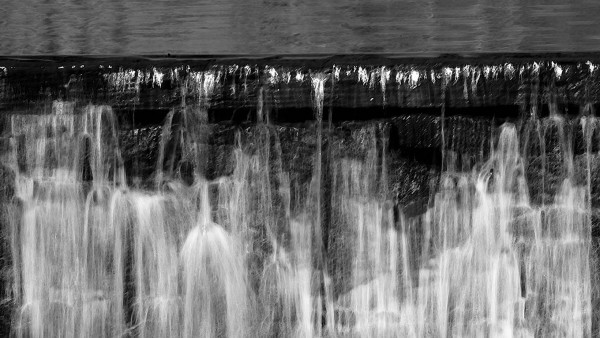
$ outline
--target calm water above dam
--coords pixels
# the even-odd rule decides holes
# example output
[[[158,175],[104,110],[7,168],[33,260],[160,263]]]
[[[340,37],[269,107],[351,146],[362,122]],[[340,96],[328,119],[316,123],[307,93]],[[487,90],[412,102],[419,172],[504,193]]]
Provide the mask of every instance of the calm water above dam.
[[[0,55],[58,54],[266,54],[315,53],[431,53],[577,51],[591,51],[600,49],[600,30],[596,22],[600,16],[600,3],[596,1],[520,0],[383,0],[367,1],[273,0],[251,1],[242,0],[194,1],[187,0],[163,1],[126,0],[122,1],[63,0],[57,1],[3,0],[0,18]]]

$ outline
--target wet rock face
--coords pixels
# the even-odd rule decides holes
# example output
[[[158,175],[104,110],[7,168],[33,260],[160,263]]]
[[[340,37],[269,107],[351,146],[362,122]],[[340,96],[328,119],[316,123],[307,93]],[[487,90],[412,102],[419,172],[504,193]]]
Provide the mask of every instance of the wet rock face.
[[[213,120],[243,119],[247,112],[257,109],[259,101],[268,109],[302,109],[312,106],[311,76],[320,71],[327,75],[325,86],[325,104],[345,109],[358,108],[426,108],[445,106],[450,111],[454,108],[517,106],[526,111],[539,108],[541,114],[548,103],[570,110],[568,114],[577,114],[581,105],[596,104],[600,86],[598,82],[597,55],[559,56],[553,58],[508,55],[503,57],[468,57],[448,56],[435,58],[351,57],[334,57],[310,60],[299,58],[218,60],[212,59],[171,59],[155,60],[139,58],[72,59],[62,58],[0,59],[0,96],[2,109],[21,109],[32,103],[46,102],[58,99],[111,104],[116,108],[154,109],[167,110],[182,103],[191,104],[201,101],[210,102]]]
[[[469,171],[488,156],[496,125],[492,120],[479,117],[454,116],[444,119],[443,142],[441,117],[424,114],[402,116],[380,121],[387,125],[387,131],[377,136],[380,142],[386,142],[386,163],[388,171],[391,196],[411,214],[423,209],[436,185],[442,169]],[[597,190],[598,163],[596,135],[588,144],[592,153],[588,155],[587,145],[578,120],[566,120],[562,127],[547,119],[521,122],[520,143],[531,201],[535,203],[553,203],[552,199],[571,166],[574,171],[573,179],[579,184],[587,184],[587,165],[591,170],[592,205],[600,205],[600,194]],[[312,175],[316,145],[314,123],[299,124],[282,124],[271,127],[272,156],[277,157],[283,171],[289,173],[291,181],[299,187],[308,185]],[[204,145],[206,157],[201,173],[211,179],[231,175],[235,160],[233,153],[237,143],[242,142],[247,152],[252,153],[256,151],[256,124],[239,125],[225,123],[210,125]],[[162,134],[160,125],[120,131],[120,142],[128,181],[135,186],[152,186]],[[333,163],[336,158],[363,158],[371,145],[360,134],[374,125],[371,121],[350,121],[333,124],[331,131],[326,125],[323,134],[323,163]],[[193,180],[194,163],[179,159],[181,155],[169,154],[175,157],[177,175],[183,175],[190,184]],[[573,162],[569,165],[569,155]]]

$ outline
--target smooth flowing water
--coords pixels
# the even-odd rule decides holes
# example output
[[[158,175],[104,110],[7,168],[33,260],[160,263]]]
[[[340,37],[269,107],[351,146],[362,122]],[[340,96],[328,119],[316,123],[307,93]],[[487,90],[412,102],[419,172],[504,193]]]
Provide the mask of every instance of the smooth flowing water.
[[[230,0],[186,0],[170,1],[114,0],[101,2],[90,0],[37,1],[33,0],[3,0],[3,13],[0,17],[0,55],[60,55],[71,54],[86,55],[209,54],[263,54],[418,53],[422,54],[492,52],[580,52],[597,51],[600,47],[600,32],[597,28],[597,18],[600,13],[600,4],[594,0],[393,0],[268,0],[258,1]]]
[[[459,166],[455,148],[444,152],[443,172],[423,214],[408,216],[394,203],[389,182],[389,127],[375,120],[351,131],[349,138],[360,141],[361,156],[350,155],[330,139],[332,125],[324,108],[324,83],[335,81],[334,75],[311,73],[314,118],[304,139],[311,147],[309,180],[301,184],[288,169],[278,126],[270,122],[260,101],[254,128],[236,131],[229,176],[209,177],[209,149],[208,98],[215,84],[210,71],[199,75],[199,101],[172,109],[163,124],[152,188],[128,186],[118,138],[117,118],[111,107],[54,100],[50,114],[11,114],[9,124],[10,146],[1,161],[15,172],[15,200],[7,204],[9,219],[8,237],[12,259],[13,334],[20,337],[99,337],[103,336],[188,337],[592,337],[593,265],[591,227],[591,163],[595,158],[598,121],[591,113],[570,124],[555,111],[542,120],[533,112],[529,120],[503,124],[492,131],[492,142],[477,162]],[[555,155],[560,176],[559,189],[541,203],[532,203],[526,171],[536,150],[545,158]],[[568,129],[578,128],[586,141],[584,159],[576,161]],[[555,132],[559,141],[547,145],[545,134]],[[542,162],[541,171],[550,169]]]

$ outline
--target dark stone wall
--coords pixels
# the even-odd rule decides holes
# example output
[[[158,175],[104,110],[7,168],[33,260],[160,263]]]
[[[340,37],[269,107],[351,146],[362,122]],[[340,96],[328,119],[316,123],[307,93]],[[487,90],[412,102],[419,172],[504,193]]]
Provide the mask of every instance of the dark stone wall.
[[[0,58],[0,110],[6,132],[10,114],[43,114],[51,112],[53,100],[74,101],[77,109],[91,103],[111,105],[118,119],[120,144],[129,183],[134,186],[152,187],[163,124],[169,111],[201,110],[206,112],[206,176],[213,177],[229,174],[236,132],[253,134],[259,110],[281,142],[282,164],[303,182],[309,180],[314,149],[314,96],[311,82],[316,73],[325,74],[324,93],[324,144],[348,144],[340,141],[353,131],[377,123],[386,124],[390,175],[390,193],[411,214],[422,210],[441,170],[449,168],[443,160],[453,159],[451,165],[464,170],[485,159],[497,126],[505,122],[517,123],[520,131],[522,152],[526,156],[531,198],[535,203],[547,203],[564,177],[561,143],[566,136],[573,145],[576,168],[584,168],[586,145],[580,126],[580,117],[594,114],[600,97],[600,73],[596,64],[599,54],[578,54],[446,56],[426,58],[362,55],[349,56],[246,58],[204,57],[184,58],[128,58],[60,57]],[[562,114],[567,120],[565,127],[553,124],[550,114]],[[360,147],[351,146],[342,150],[346,156],[355,156]],[[600,204],[596,185],[592,184],[593,206]],[[594,169],[598,162],[594,154],[591,162]],[[597,171],[592,171],[593,184],[597,179]]]

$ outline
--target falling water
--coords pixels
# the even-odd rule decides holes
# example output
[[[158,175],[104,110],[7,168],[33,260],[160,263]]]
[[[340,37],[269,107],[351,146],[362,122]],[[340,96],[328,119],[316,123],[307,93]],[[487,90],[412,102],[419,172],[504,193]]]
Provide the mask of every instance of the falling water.
[[[527,120],[498,126],[481,162],[456,164],[461,149],[446,149],[444,169],[422,214],[409,214],[395,202],[390,179],[390,124],[379,120],[358,124],[345,134],[322,126],[325,100],[337,77],[322,73],[310,74],[314,120],[305,129],[272,125],[264,103],[271,87],[262,87],[255,125],[232,128],[225,175],[212,175],[210,135],[220,131],[207,117],[216,77],[207,70],[182,87],[182,104],[169,112],[163,125],[151,186],[129,186],[120,149],[117,116],[109,106],[83,105],[79,102],[54,101],[50,114],[10,114],[10,150],[2,155],[3,164],[14,172],[15,198],[7,204],[9,242],[12,262],[13,335],[21,337],[88,337],[111,336],[178,337],[591,337],[593,285],[591,223],[592,162],[596,159],[598,120],[591,114],[572,122],[554,111],[546,118],[538,118],[535,112]],[[295,151],[290,141],[305,142],[311,153],[306,176],[297,175]],[[551,171],[556,174],[537,188],[528,182],[527,167],[539,165],[541,177]],[[585,152],[583,160],[573,154],[573,128],[583,135]],[[541,190],[541,201],[533,201],[533,191]],[[420,76],[411,76],[412,85],[417,86]]]
[[[501,127],[499,137],[488,161],[470,174],[448,172],[443,176],[440,191],[436,194],[433,205],[424,216],[422,223],[426,236],[424,248],[419,252],[412,251],[419,263],[414,272],[408,267],[406,272],[417,275],[418,285],[406,285],[414,304],[408,304],[416,325],[408,329],[413,335],[522,337],[545,336],[591,336],[590,276],[589,267],[590,225],[585,186],[575,186],[573,176],[566,176],[552,204],[541,208],[531,207],[524,172],[524,159],[520,156],[518,135],[514,125],[506,124]],[[412,235],[403,230],[401,237]],[[573,161],[567,157],[566,162]]]
[[[74,114],[72,105],[56,101],[50,115],[14,115],[11,120],[11,129],[14,136],[8,162],[15,172],[17,204],[12,205],[14,218],[11,223],[15,281],[14,296],[21,307],[15,314],[15,330],[18,336],[70,336],[119,335],[124,329],[123,298],[123,238],[125,213],[122,209],[120,188],[123,170],[115,138],[115,121],[111,108],[104,106],[87,106],[81,114]]]

